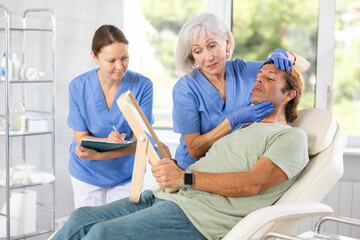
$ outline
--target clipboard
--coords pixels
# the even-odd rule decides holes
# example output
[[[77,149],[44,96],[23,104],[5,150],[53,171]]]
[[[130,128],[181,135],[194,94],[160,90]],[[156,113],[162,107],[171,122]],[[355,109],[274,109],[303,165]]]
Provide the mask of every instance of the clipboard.
[[[99,152],[104,152],[113,150],[119,148],[123,147],[136,143],[135,141],[126,141],[126,140],[122,143],[109,142],[93,140],[85,139],[83,141],[82,139],[80,146],[82,146],[88,148],[93,149]]]

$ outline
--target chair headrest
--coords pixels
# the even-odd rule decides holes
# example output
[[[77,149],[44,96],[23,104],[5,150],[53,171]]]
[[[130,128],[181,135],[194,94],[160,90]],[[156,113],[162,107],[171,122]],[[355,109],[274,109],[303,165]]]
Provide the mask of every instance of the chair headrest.
[[[307,108],[299,110],[297,119],[293,123],[289,124],[294,127],[298,127],[303,129],[306,133],[308,138],[308,148],[309,156],[313,156],[327,148],[331,143],[334,137],[336,131],[337,125],[335,120],[333,117],[331,112],[325,109],[317,108]]]

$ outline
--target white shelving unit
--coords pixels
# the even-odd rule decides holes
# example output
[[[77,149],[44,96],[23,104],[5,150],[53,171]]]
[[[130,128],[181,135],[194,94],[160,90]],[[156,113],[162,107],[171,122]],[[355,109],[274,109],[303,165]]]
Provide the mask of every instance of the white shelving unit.
[[[0,49],[1,53],[5,52],[6,60],[6,74],[8,72],[9,56],[15,47],[11,44],[15,44],[16,38],[20,38],[21,44],[19,44],[20,58],[21,65],[26,66],[30,65],[28,50],[34,51],[45,55],[40,45],[27,42],[28,34],[45,34],[44,38],[51,44],[51,52],[47,51],[47,58],[43,59],[49,67],[47,74],[44,79],[32,80],[34,81],[15,79],[11,80],[7,74],[5,81],[0,81],[0,93],[1,101],[6,100],[3,104],[0,102],[2,109],[0,109],[0,124],[4,123],[3,131],[0,128],[0,137],[5,143],[1,150],[4,154],[4,158],[0,154],[0,166],[5,167],[6,182],[4,186],[0,186],[0,190],[6,193],[4,203],[6,207],[5,213],[0,213],[0,218],[6,218],[6,237],[1,239],[21,239],[33,237],[53,232],[55,228],[55,180],[45,184],[18,184],[15,186],[10,184],[11,172],[14,163],[20,159],[21,164],[30,164],[35,156],[28,156],[29,148],[45,148],[39,139],[45,138],[44,145],[49,144],[51,148],[44,151],[48,156],[38,159],[37,162],[39,169],[47,164],[49,168],[42,172],[50,173],[55,177],[55,62],[55,45],[56,21],[54,13],[51,9],[27,9],[23,14],[21,23],[22,27],[16,28],[12,28],[10,24],[10,13],[5,6],[0,4],[0,18],[2,13],[3,15],[0,30],[0,43],[3,42]],[[10,234],[11,224],[11,192],[16,189],[30,189],[37,192],[36,211],[38,218],[48,217],[49,219],[43,220],[50,226],[45,229],[36,223],[36,231],[31,233],[19,236],[13,236]],[[10,114],[11,108],[12,94],[21,96],[21,99],[26,109],[26,115],[39,115],[44,116],[48,119],[49,127],[48,131],[32,132],[12,132],[10,126],[11,118]],[[32,109],[28,108],[27,103],[29,96],[27,99],[27,92],[33,94],[38,94],[40,101],[39,108],[43,107],[41,103],[46,101],[48,108],[44,110],[40,109]],[[44,21],[50,27],[30,27],[34,18],[38,22]],[[39,192],[45,193],[45,197],[40,195]],[[40,89],[48,89],[42,93]],[[34,136],[37,141],[30,140]]]

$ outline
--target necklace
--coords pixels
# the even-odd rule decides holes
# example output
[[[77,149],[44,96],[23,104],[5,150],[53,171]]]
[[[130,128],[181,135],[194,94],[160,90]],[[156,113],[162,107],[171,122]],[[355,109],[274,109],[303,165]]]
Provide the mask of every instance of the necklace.
[[[222,95],[223,86],[225,81],[224,81],[220,84],[222,85],[218,88],[216,88],[217,92],[221,95]]]

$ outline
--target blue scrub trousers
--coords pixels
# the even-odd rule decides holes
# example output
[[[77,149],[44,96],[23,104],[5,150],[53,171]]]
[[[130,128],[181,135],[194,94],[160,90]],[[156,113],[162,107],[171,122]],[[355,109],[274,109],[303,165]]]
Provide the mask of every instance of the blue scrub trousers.
[[[206,239],[191,223],[178,205],[173,202],[156,198],[149,189],[142,193],[138,204],[131,203],[127,198],[116,201],[102,206],[94,207],[83,207],[75,210],[63,227],[57,233],[52,240],[79,239],[93,240],[104,239],[117,239],[158,240],[156,239],[189,240],[196,239],[201,240]]]

